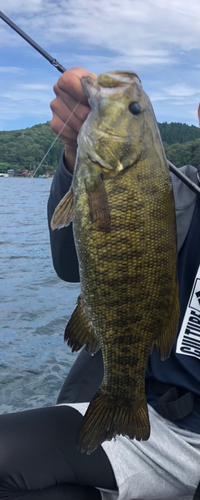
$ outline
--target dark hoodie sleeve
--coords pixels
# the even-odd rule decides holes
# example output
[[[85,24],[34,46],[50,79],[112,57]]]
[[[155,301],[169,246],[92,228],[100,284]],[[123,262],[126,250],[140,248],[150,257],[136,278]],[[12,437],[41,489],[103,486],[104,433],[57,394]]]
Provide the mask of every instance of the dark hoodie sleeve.
[[[77,256],[74,241],[72,227],[72,223],[68,227],[53,231],[51,230],[50,223],[53,213],[56,207],[65,194],[66,194],[70,187],[72,179],[72,175],[67,170],[64,164],[63,152],[52,183],[47,209],[48,211],[48,221],[50,236],[51,249],[54,268],[58,276],[63,280],[70,282],[79,282],[79,272]]]

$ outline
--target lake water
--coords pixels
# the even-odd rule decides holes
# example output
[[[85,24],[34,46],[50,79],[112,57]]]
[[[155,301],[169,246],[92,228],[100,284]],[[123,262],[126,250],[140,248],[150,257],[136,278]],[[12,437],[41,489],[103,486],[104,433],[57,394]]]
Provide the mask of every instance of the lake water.
[[[47,221],[46,208],[52,179],[44,179],[0,178],[0,331],[0,413],[20,410],[30,408],[55,404],[61,386],[67,374],[77,355],[72,353],[63,340],[65,325],[75,306],[76,300],[80,289],[78,284],[69,284],[60,280],[57,276],[52,264]]]

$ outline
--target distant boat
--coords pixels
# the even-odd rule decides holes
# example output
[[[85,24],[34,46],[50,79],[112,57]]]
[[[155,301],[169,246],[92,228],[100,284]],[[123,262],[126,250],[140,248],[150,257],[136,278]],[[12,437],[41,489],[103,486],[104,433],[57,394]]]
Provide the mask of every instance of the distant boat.
[[[1,173],[0,171],[0,177],[8,177],[10,176],[6,173]]]

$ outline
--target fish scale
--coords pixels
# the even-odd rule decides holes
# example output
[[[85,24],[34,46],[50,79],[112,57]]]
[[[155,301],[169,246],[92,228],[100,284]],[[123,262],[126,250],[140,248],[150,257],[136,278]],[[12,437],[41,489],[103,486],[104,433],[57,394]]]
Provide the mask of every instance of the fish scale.
[[[94,79],[83,77],[82,82],[91,106],[91,111],[79,134],[77,159],[71,188],[55,211],[52,221],[52,229],[68,225],[73,218],[74,237],[79,264],[81,287],[81,293],[75,310],[65,330],[65,339],[74,351],[85,344],[88,351],[94,352],[101,346],[104,365],[104,378],[98,391],[92,400],[80,426],[77,440],[80,451],[92,452],[104,441],[120,434],[140,440],[149,438],[150,428],[145,393],[145,375],[148,358],[155,343],[162,359],[169,356],[178,326],[179,312],[178,296],[176,235],[174,201],[168,166],[151,104],[141,85],[139,78],[132,72],[109,72]]]

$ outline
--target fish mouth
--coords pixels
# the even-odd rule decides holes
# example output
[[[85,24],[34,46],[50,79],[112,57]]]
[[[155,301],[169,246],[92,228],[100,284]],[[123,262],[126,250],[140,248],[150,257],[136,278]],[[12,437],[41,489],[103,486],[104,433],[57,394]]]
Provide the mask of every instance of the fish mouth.
[[[99,90],[100,92],[100,87],[97,81],[97,79],[91,78],[91,77],[87,75],[88,76],[83,76],[81,80],[82,86],[88,98],[89,99],[90,99],[96,95]]]

